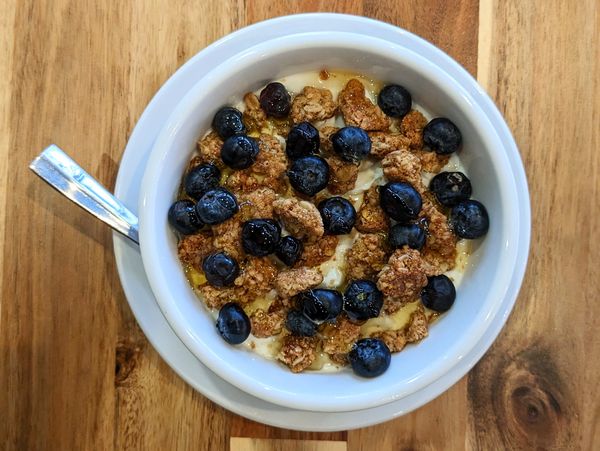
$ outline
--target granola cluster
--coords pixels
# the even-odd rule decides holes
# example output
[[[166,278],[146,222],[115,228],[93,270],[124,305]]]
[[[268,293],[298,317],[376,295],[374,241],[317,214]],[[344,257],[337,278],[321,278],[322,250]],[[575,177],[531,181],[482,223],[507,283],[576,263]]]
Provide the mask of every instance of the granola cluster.
[[[259,150],[254,164],[242,170],[227,169],[220,156],[224,140],[213,130],[198,141],[197,154],[190,161],[187,172],[204,163],[215,164],[222,172],[222,185],[234,194],[239,204],[239,211],[231,218],[193,234],[182,236],[178,244],[179,258],[187,270],[191,283],[209,308],[216,309],[234,301],[248,312],[253,336],[260,339],[277,339],[277,358],[295,372],[318,367],[320,355],[340,366],[348,364],[348,354],[358,339],[371,337],[381,339],[392,352],[400,352],[407,344],[416,342],[427,336],[429,323],[434,317],[419,302],[406,323],[386,329],[368,327],[369,321],[352,321],[345,313],[320,325],[315,336],[296,336],[287,329],[286,320],[289,311],[297,308],[294,299],[300,292],[324,286],[324,265],[330,262],[343,271],[343,279],[335,288],[341,290],[350,281],[360,279],[373,282],[384,296],[381,316],[389,316],[406,306],[418,302],[420,293],[430,276],[443,273],[455,267],[457,239],[449,227],[447,215],[423,183],[422,172],[439,172],[449,158],[423,148],[423,130],[428,120],[414,109],[400,119],[389,117],[368,96],[360,79],[351,78],[337,96],[326,88],[306,86],[292,98],[287,118],[271,118],[261,105],[261,100],[254,92],[244,95],[242,117],[246,132],[257,139]],[[285,134],[292,125],[310,121],[318,130],[321,154],[329,166],[329,180],[326,191],[313,198],[294,194],[286,175],[290,162],[285,151]],[[421,251],[405,247],[394,250],[389,246],[387,235],[392,223],[380,205],[379,188],[386,180],[410,183],[423,196],[423,206],[419,219],[427,225],[427,242]],[[302,253],[292,267],[286,267],[274,256],[258,257],[250,255],[244,250],[241,237],[244,222],[255,218],[277,220],[285,233],[302,241]],[[368,132],[371,143],[370,161],[382,169],[383,176],[354,196],[361,165],[343,159],[333,151],[331,137],[339,130],[340,118],[346,126],[359,127]],[[317,206],[320,200],[332,196],[343,196],[355,203],[356,219],[350,238],[327,234]],[[207,256],[216,251],[225,252],[239,263],[239,273],[231,286],[217,287],[209,284],[203,274],[202,262]]]

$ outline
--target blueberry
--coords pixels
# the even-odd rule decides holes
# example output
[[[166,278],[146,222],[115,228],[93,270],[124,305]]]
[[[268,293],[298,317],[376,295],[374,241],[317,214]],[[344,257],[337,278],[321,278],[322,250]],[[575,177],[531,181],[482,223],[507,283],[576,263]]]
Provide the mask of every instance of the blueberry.
[[[310,289],[302,292],[295,296],[295,301],[306,317],[315,323],[319,324],[325,321],[333,320],[341,313],[343,305],[343,298],[340,292],[335,290],[323,289]]]
[[[435,118],[428,123],[423,130],[423,140],[426,145],[437,153],[440,154],[449,154],[458,150],[462,141],[462,136],[460,131],[455,124],[446,118]]]
[[[326,161],[320,157],[313,155],[299,158],[293,161],[290,168],[287,173],[290,183],[295,190],[305,195],[312,196],[326,187],[329,181],[329,167]]]
[[[404,223],[416,219],[422,207],[422,198],[412,185],[401,182],[390,182],[380,188],[380,203],[382,208],[387,215],[396,221]]]
[[[231,286],[239,274],[239,267],[236,261],[226,253],[222,252],[219,252],[208,255],[203,261],[202,268],[208,283],[215,287]]]
[[[410,248],[420,250],[424,246],[426,239],[426,232],[424,228],[421,224],[396,224],[390,228],[388,239],[390,244],[393,249],[399,249],[406,245]]]
[[[301,312],[297,310],[289,310],[286,320],[286,328],[290,331],[292,335],[309,337],[314,336],[317,330],[317,325],[309,319]]]
[[[220,155],[224,163],[231,168],[236,170],[243,169],[250,167],[255,161],[259,151],[259,147],[256,140],[246,135],[235,135],[226,139],[221,149]]]
[[[259,100],[261,107],[267,115],[277,118],[285,118],[289,113],[291,105],[291,98],[284,85],[278,82],[271,82],[260,92]]]
[[[303,246],[302,242],[298,239],[292,236],[286,236],[281,239],[276,248],[275,254],[282,262],[288,266],[293,266],[297,262],[301,255],[303,251]]]
[[[242,134],[246,132],[246,128],[243,122],[241,112],[235,108],[231,107],[223,107],[217,111],[217,112],[213,118],[212,125],[213,128],[220,137],[224,140],[236,134]]]
[[[318,130],[308,122],[303,122],[293,126],[288,135],[286,142],[286,153],[289,158],[294,159],[316,153],[319,151],[320,141]]]
[[[187,195],[197,200],[205,193],[209,190],[218,186],[221,176],[220,170],[214,164],[202,164],[191,169],[185,177],[184,182],[184,188]]]
[[[355,280],[350,283],[346,289],[344,295],[344,310],[350,319],[356,321],[362,321],[378,317],[383,305],[383,295],[374,282],[367,280]]]
[[[325,232],[332,235],[350,234],[356,220],[356,212],[352,204],[347,200],[339,196],[335,196],[322,201],[317,205],[322,218]]]
[[[237,201],[234,195],[224,188],[218,187],[208,191],[201,197],[196,205],[196,211],[201,221],[209,225],[213,225],[221,223],[232,217],[239,209]]]
[[[182,234],[187,235],[195,233],[202,228],[204,224],[197,214],[192,201],[188,200],[179,200],[172,204],[168,211],[168,220],[172,227]]]
[[[233,345],[239,344],[245,341],[250,334],[251,328],[251,324],[249,318],[241,307],[235,303],[227,303],[220,309],[216,324],[217,330],[226,342]]]
[[[442,205],[451,207],[462,201],[469,199],[472,193],[472,187],[469,179],[461,172],[441,172],[434,177],[431,181],[429,187],[436,197],[437,199]]]
[[[408,90],[399,85],[392,84],[384,87],[380,92],[378,96],[377,102],[382,111],[387,115],[392,117],[399,118],[403,117],[411,110],[412,104],[412,97]]]
[[[355,163],[367,157],[371,150],[371,141],[367,133],[363,129],[356,127],[351,126],[342,128],[332,135],[331,140],[334,151],[344,160]]]
[[[466,200],[453,207],[450,214],[449,222],[452,229],[457,236],[468,239],[475,239],[484,236],[487,232],[489,228],[489,217],[486,209],[483,204],[475,200]]]
[[[364,377],[372,378],[383,374],[388,368],[391,362],[391,354],[389,349],[385,343],[379,339],[373,338],[365,338],[357,341],[351,350],[348,354],[348,359],[355,374]]]
[[[271,219],[252,219],[244,223],[242,227],[241,239],[243,248],[248,254],[256,256],[265,256],[275,252],[281,236],[281,227],[277,222]]]
[[[439,312],[444,312],[450,309],[454,302],[456,297],[456,292],[453,282],[444,274],[436,276],[428,277],[428,282],[421,292],[421,299],[423,304],[430,309]]]

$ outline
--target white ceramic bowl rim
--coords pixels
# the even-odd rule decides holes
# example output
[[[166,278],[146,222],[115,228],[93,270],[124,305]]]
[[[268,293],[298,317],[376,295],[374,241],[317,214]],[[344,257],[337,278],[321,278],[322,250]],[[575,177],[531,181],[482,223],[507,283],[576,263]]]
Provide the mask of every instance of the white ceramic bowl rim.
[[[161,280],[160,263],[162,256],[155,240],[164,224],[156,222],[155,218],[165,216],[154,208],[154,198],[162,191],[157,184],[162,166],[168,162],[168,143],[177,132],[183,118],[201,101],[206,91],[210,92],[211,82],[217,83],[221,74],[237,67],[257,56],[292,50],[294,46],[321,45],[351,45],[356,49],[377,53],[383,50],[405,55],[411,54],[411,65],[420,64],[432,70],[433,63],[422,58],[405,48],[372,38],[360,37],[360,42],[353,42],[346,33],[343,37],[330,33],[324,35],[313,33],[309,35],[296,35],[268,42],[252,48],[219,66],[194,87],[177,108],[159,137],[149,160],[144,179],[140,206],[141,242],[142,254],[151,285],[163,312],[173,328],[188,348],[210,368],[227,381],[256,396],[275,403],[303,409],[324,410],[349,410],[366,408],[392,401],[427,385],[453,366],[470,348],[469,343],[475,344],[496,312],[497,302],[481,313],[481,322],[471,325],[467,340],[463,339],[447,349],[444,355],[422,373],[416,374],[409,380],[402,380],[395,384],[376,384],[371,381],[358,380],[353,384],[339,384],[350,389],[335,394],[327,399],[304,392],[299,400],[297,392],[254,380],[248,380],[243,368],[237,368],[221,358],[218,351],[206,346],[201,335],[186,327],[186,320],[170,299],[172,295],[166,280]],[[496,149],[504,148],[505,152],[518,154],[515,147],[506,147],[500,142],[489,117],[477,107],[477,103],[459,83],[442,73],[435,73],[442,83],[452,87],[480,116],[478,120],[485,126]],[[517,264],[524,265],[524,262],[517,262],[515,244],[519,240],[520,227],[529,225],[520,223],[516,214],[513,218],[506,218],[505,236],[507,240],[507,267],[514,268]],[[506,186],[500,188],[504,194],[503,203],[509,198],[518,198],[514,177],[506,177]],[[494,155],[494,163],[508,174],[512,173],[506,154],[497,151]],[[305,376],[315,378],[323,375],[289,375],[295,378]],[[509,286],[510,276],[507,272],[508,278],[501,283],[505,288]],[[368,389],[355,394],[357,387]],[[474,83],[467,73],[466,83]],[[500,291],[499,300],[506,293]],[[498,117],[492,119],[497,123]]]

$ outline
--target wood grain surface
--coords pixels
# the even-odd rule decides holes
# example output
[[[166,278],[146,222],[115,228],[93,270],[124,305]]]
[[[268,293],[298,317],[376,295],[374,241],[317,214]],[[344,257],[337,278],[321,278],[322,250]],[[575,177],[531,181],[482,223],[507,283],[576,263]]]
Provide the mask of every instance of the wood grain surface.
[[[253,1],[235,0],[193,2],[182,0],[93,1],[61,0],[3,0],[0,4],[0,387],[0,450],[150,449],[270,450],[529,449],[600,449],[600,319],[600,71],[600,7],[597,0],[452,0]],[[48,143],[57,142],[106,186],[113,186],[122,152],[136,121],[158,88],[180,65],[211,42],[245,25],[279,15],[313,11],[337,11],[373,17],[407,28],[441,47],[477,76],[506,117],[521,150],[531,189],[533,227],[530,263],[516,307],[500,337],[478,365],[465,378],[433,402],[408,415],[375,427],[332,433],[306,433],[267,427],[227,412],[194,391],[163,362],[136,325],[117,279],[110,231],[50,189],[27,169],[29,163]]]

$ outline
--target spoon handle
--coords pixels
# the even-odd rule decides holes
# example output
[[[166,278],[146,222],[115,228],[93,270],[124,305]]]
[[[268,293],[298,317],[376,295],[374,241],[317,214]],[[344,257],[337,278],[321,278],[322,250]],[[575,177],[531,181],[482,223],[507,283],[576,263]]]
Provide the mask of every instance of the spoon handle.
[[[37,157],[33,160],[29,168],[59,192],[84,209],[117,231],[139,244],[138,231],[138,218],[97,181],[86,172],[56,145],[50,145]]]

